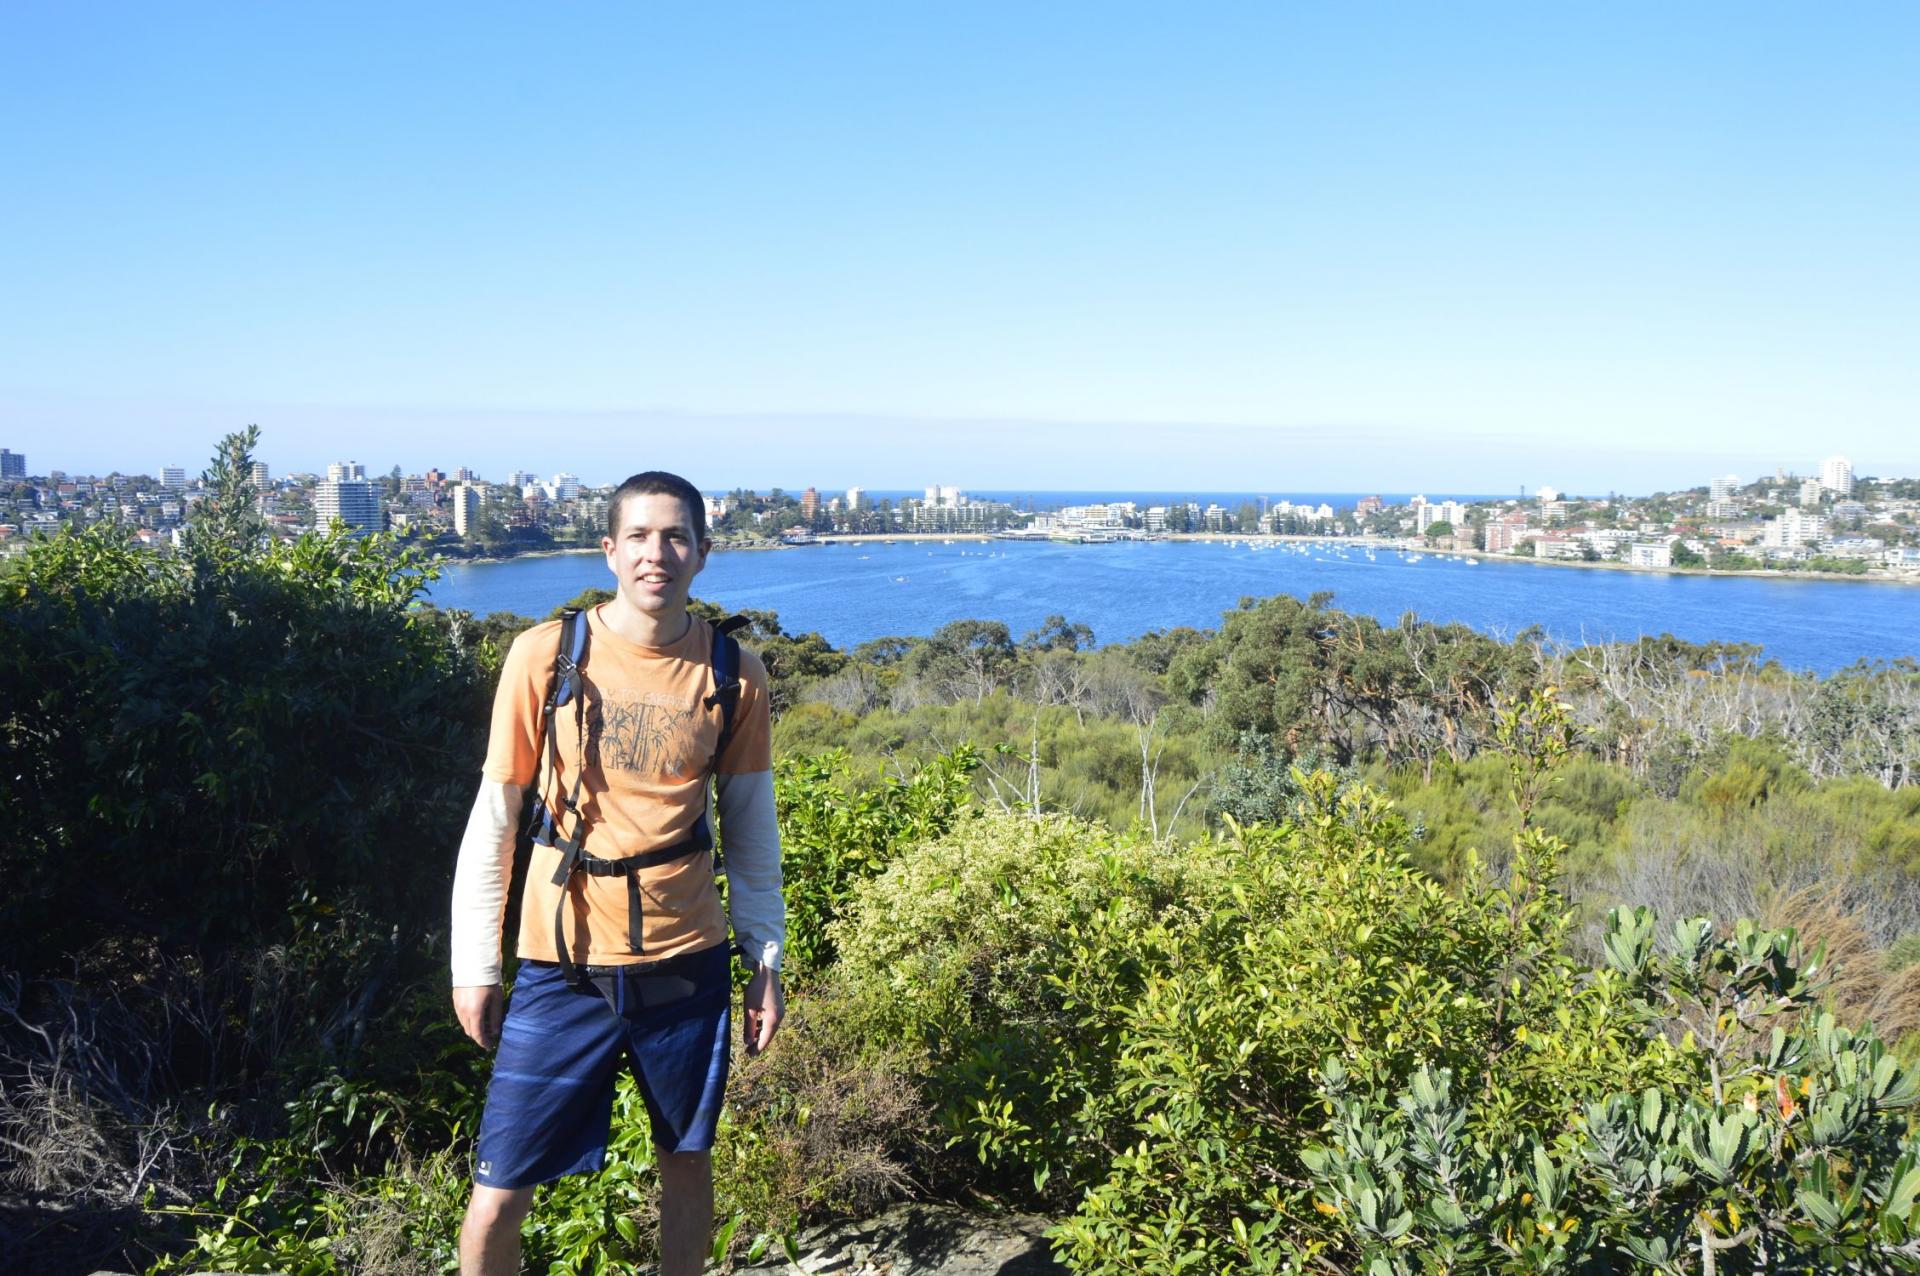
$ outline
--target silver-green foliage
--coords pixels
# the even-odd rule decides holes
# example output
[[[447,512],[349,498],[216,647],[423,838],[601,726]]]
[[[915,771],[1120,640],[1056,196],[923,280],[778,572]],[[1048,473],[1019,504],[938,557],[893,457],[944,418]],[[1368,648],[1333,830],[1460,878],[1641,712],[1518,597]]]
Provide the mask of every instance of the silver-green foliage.
[[[1609,969],[1629,980],[1634,1007],[1651,1030],[1680,1035],[1681,1083],[1615,1092],[1581,1104],[1561,1123],[1506,1140],[1471,1137],[1475,1100],[1459,1093],[1448,1070],[1422,1066],[1399,1093],[1356,1088],[1337,1056],[1324,1061],[1320,1089],[1330,1112],[1329,1137],[1306,1154],[1321,1210],[1339,1221],[1366,1271],[1384,1275],[1436,1270],[1524,1272],[1639,1269],[1663,1272],[1907,1270],[1920,1260],[1920,1155],[1908,1115],[1920,1097],[1920,1082],[1871,1031],[1844,1028],[1816,1006],[1818,957],[1797,954],[1792,931],[1768,931],[1743,921],[1724,933],[1700,917],[1680,920],[1659,945],[1652,911],[1642,908],[1611,913],[1604,948]]]

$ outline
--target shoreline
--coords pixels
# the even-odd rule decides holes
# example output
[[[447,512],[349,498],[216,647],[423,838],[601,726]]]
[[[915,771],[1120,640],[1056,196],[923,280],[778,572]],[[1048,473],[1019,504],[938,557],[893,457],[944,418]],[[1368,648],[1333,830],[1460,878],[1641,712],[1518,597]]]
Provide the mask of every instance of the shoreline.
[[[1557,568],[1592,569],[1684,577],[1821,581],[1920,586],[1920,573],[1891,573],[1882,568],[1858,574],[1816,571],[1666,567],[1643,567],[1623,562],[1550,559],[1466,549],[1444,550],[1402,544],[1394,539],[1378,537],[1332,537],[1303,534],[1256,534],[1210,532],[1164,533],[1166,541],[1184,543],[1311,543],[1462,557],[1485,561]],[[955,533],[831,534],[818,535],[817,544],[945,543],[950,542],[987,543],[998,539],[990,533]],[[443,558],[442,565],[494,565],[524,559],[600,553],[598,546],[534,550],[503,556]],[[771,542],[749,543],[715,542],[714,551],[759,552],[809,548]]]
[[[1187,542],[1251,542],[1324,543],[1436,556],[1448,555],[1485,561],[1560,568],[1599,569],[1632,573],[1705,578],[1743,578],[1889,584],[1907,586],[1920,585],[1920,573],[1891,573],[1882,567],[1858,574],[1799,570],[1689,568],[1683,567],[1644,567],[1625,562],[1604,560],[1595,562],[1572,559],[1551,559],[1467,549],[1442,550],[1423,546],[1409,546],[1387,537],[1330,537],[1295,534],[1265,535],[1210,533],[1168,533],[1168,540]]]

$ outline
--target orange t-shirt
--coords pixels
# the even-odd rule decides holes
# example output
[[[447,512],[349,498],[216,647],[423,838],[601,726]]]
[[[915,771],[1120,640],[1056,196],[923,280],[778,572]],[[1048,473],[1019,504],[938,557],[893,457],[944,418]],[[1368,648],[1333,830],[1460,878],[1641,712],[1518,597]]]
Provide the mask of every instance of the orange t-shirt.
[[[663,648],[643,647],[614,633],[590,608],[583,711],[587,737],[585,780],[578,800],[588,828],[583,850],[599,858],[614,859],[672,846],[688,838],[708,808],[707,776],[722,725],[721,710],[704,704],[716,687],[711,664],[712,626],[695,616],[680,641]],[[612,965],[662,959],[724,943],[727,930],[708,854],[694,854],[639,872],[644,954],[629,951],[627,880],[574,873],[567,884],[571,910],[565,928],[575,962]],[[483,774],[488,781],[525,786],[539,782],[549,809],[560,813],[560,836],[575,833],[561,799],[571,791],[582,754],[574,704],[563,705],[553,716],[558,769],[547,765],[553,751],[541,737],[542,712],[560,639],[561,621],[538,624],[515,638],[503,664]],[[714,772],[746,775],[771,768],[770,718],[765,667],[755,653],[742,649],[734,733]],[[522,959],[558,960],[553,924],[560,890],[551,880],[562,853],[536,843],[526,881],[517,950]]]

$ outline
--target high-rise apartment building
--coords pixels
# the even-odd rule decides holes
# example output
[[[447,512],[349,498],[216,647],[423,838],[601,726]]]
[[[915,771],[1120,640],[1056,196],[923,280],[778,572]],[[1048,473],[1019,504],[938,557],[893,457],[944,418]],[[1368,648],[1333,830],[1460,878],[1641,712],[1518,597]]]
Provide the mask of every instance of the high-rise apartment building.
[[[581,485],[579,477],[573,473],[562,472],[553,476],[551,486],[554,499],[562,501],[571,501],[577,499]]]
[[[257,461],[251,465],[251,478],[255,489],[263,491],[270,486],[270,471],[268,466],[265,462]]]
[[[186,473],[183,467],[175,466],[163,466],[160,471],[160,483],[163,488],[170,491],[182,491],[186,485]]]
[[[1825,490],[1820,479],[1809,478],[1802,482],[1799,491],[1799,504],[1805,508],[1814,508],[1820,504]]]
[[[1729,502],[1735,497],[1741,485],[1738,477],[1734,475],[1727,475],[1711,479],[1709,485],[1709,500],[1713,502]]]
[[[1825,489],[1840,495],[1851,495],[1854,479],[1852,466],[1850,460],[1843,456],[1832,456],[1823,461],[1821,471],[1821,483]]]
[[[452,513],[455,533],[464,538],[471,537],[477,529],[480,521],[481,497],[480,490],[474,485],[460,482],[452,488]]]
[[[314,495],[315,526],[323,531],[336,519],[358,529],[373,531],[383,530],[385,520],[379,490],[365,478],[364,467],[357,463],[330,463],[327,479],[316,484]]]
[[[810,486],[803,492],[800,502],[802,516],[811,521],[818,512],[820,505],[819,493],[816,487]]]
[[[1445,522],[1453,526],[1456,531],[1465,532],[1466,507],[1453,499],[1439,502],[1423,502],[1416,507],[1417,529],[1423,533],[1436,523]]]
[[[0,479],[26,478],[26,460],[25,455],[0,447]]]

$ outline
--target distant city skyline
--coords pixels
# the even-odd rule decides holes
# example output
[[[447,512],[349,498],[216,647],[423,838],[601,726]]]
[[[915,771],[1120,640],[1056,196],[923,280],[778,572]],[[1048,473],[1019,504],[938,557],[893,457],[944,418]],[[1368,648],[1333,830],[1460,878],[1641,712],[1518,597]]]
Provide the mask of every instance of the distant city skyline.
[[[273,465],[313,470],[343,452],[402,464],[575,470],[594,482],[650,465],[761,486],[813,475],[908,487],[932,473],[978,488],[1213,484],[1256,474],[1288,488],[1556,486],[1641,491],[1817,460],[1842,444],[1861,473],[1920,471],[1920,165],[1920,101],[1910,74],[1920,6],[1871,2],[1824,10],[1743,4],[1256,6],[1026,5],[799,7],[750,2],[727,8],[203,5],[161,10],[15,6],[0,45],[0,103],[11,180],[0,218],[9,304],[0,310],[0,437],[28,455],[62,452],[72,468],[201,463],[219,434],[257,421]]]
[[[729,433],[730,420],[650,414],[596,414],[594,429],[577,435],[529,420],[525,438],[542,440],[538,447],[473,438],[442,448],[405,441],[385,415],[375,414],[365,428],[330,438],[303,430],[284,447],[264,428],[258,455],[275,475],[300,472],[322,475],[342,458],[356,460],[376,475],[469,469],[496,484],[513,472],[577,474],[587,486],[607,486],[642,468],[673,469],[705,490],[789,488],[916,490],[930,481],[951,482],[964,489],[1009,491],[1256,490],[1260,487],[1291,492],[1435,491],[1456,494],[1533,490],[1544,484],[1587,495],[1682,490],[1738,473],[1819,478],[1833,444],[1785,458],[1687,451],[1649,457],[1642,469],[1658,478],[1636,483],[1611,449],[1583,449],[1563,468],[1520,461],[1521,440],[1489,439],[1482,448],[1459,447],[1436,463],[1419,466],[1394,458],[1392,432],[1338,435],[1215,426],[1194,428],[1179,438],[1204,441],[1203,456],[1157,464],[1133,460],[1125,444],[1165,436],[1160,425],[988,421],[945,424],[961,432],[950,448],[922,447],[912,460],[891,458],[882,444],[890,425],[869,420],[757,417],[745,422],[754,432]],[[113,454],[107,442],[64,431],[41,442],[18,430],[0,437],[14,453],[28,455],[37,474],[56,468],[72,473],[147,472],[178,464],[192,477],[205,468],[216,434],[199,443],[199,451],[150,462],[156,440],[151,429]],[[1904,466],[1849,452],[1853,475],[1884,477],[1920,476],[1920,461]],[[806,441],[811,430],[829,430],[865,457],[841,462]],[[670,438],[664,445],[631,450],[616,440],[630,435]],[[100,459],[91,463],[47,464],[48,450]],[[725,436],[742,446],[721,452],[708,442]],[[623,452],[625,458],[593,463],[593,453]],[[1587,480],[1575,463],[1615,481]]]
[[[952,483],[950,487],[970,493],[1150,493],[1313,495],[1385,493],[1484,499],[1510,494],[1530,499],[1543,496],[1538,484],[1509,484],[1505,490],[1482,477],[1461,483],[1315,483],[1282,475],[1266,486],[1249,481],[1261,476],[1223,471],[1189,484],[1170,482],[1162,475],[1135,475],[1107,483],[1049,484],[1028,481]],[[509,464],[493,467],[445,458],[418,464],[362,456],[346,449],[320,447],[314,454],[328,457],[312,463],[278,461],[266,455],[265,437],[253,468],[277,478],[302,472],[322,479],[340,477],[344,465],[363,477],[382,477],[398,466],[403,475],[421,476],[436,470],[450,478],[467,471],[485,483],[512,485],[515,479],[540,483],[559,477],[577,486],[606,487],[618,483],[632,468],[598,477],[579,473],[581,466]],[[1862,467],[1845,455],[1830,454],[1817,460],[1758,467],[1750,479],[1733,473],[1703,473],[1641,488],[1562,481],[1545,488],[1590,498],[1612,493],[1633,498],[1656,492],[1707,488],[1715,500],[1750,483],[1765,481],[1778,472],[1834,490],[1849,491],[1856,476],[1888,479],[1915,477],[1915,472]],[[705,492],[722,493],[739,487],[764,492],[778,487],[796,495],[812,486],[823,499],[858,489],[873,498],[926,491],[928,479],[944,485],[951,476],[944,472],[925,473],[907,481],[875,481],[863,476],[805,474],[757,482],[719,477],[704,479],[680,470]],[[204,464],[165,463],[147,466],[126,462],[93,467],[39,463],[24,447],[10,447],[9,466],[29,464],[28,474],[43,475],[54,469],[70,474],[145,473],[173,487],[180,473],[190,480],[201,474]]]

